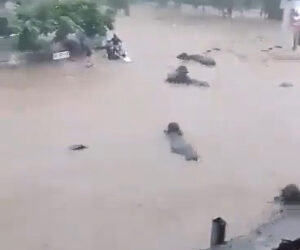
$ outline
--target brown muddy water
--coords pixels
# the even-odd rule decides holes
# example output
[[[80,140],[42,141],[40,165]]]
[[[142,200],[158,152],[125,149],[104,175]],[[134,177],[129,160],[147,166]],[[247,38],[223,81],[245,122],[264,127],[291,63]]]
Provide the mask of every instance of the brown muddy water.
[[[117,30],[134,62],[130,64],[119,62],[108,62],[98,54],[94,56],[95,67],[86,70],[83,62],[73,62],[52,66],[32,67],[0,71],[0,147],[1,157],[0,180],[0,248],[8,250],[154,250],[190,250],[208,246],[212,217],[223,216],[229,223],[228,238],[246,233],[265,220],[269,207],[268,203],[284,184],[299,181],[300,115],[300,74],[298,61],[275,61],[259,51],[279,43],[282,37],[279,24],[260,20],[238,17],[232,21],[183,12],[179,18],[174,11],[154,11],[151,7],[139,6],[134,8],[130,18],[120,17],[117,23]],[[200,53],[212,47],[220,47],[222,51],[211,54],[217,61],[217,68],[205,68],[199,65],[189,64],[191,76],[200,80],[206,80],[212,85],[209,89],[171,86],[163,82],[167,73],[179,64],[175,57],[181,52]],[[197,163],[187,162],[179,156],[170,153],[169,145],[162,131],[170,121],[177,121],[181,126],[187,139],[197,150],[202,159]],[[83,143],[89,146],[89,150],[78,152],[68,151],[69,144]],[[293,88],[281,88],[277,86],[284,81],[295,83]]]

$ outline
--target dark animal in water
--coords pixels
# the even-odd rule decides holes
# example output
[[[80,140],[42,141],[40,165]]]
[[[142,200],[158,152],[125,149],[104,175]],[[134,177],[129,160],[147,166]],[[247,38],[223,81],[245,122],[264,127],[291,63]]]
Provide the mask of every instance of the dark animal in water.
[[[274,249],[275,250],[299,250],[300,248],[300,238],[299,238],[295,240],[287,240],[283,239],[279,245],[279,247]]]
[[[79,150],[83,150],[89,148],[87,146],[80,144],[76,144],[71,146],[70,145],[70,150],[76,151]]]
[[[181,84],[185,84],[189,85],[192,84],[201,87],[209,87],[209,85],[208,83],[204,81],[200,81],[193,79],[191,79],[188,75],[189,72],[185,66],[179,66],[176,70],[175,72],[169,74],[166,80],[166,81],[170,83]]]
[[[178,124],[179,123],[173,122],[172,122],[168,124],[167,130],[164,130],[164,132],[168,134],[171,133],[176,133],[181,136],[183,135],[183,134]]]
[[[282,83],[278,86],[285,88],[293,87],[293,84],[288,82],[284,82]]]
[[[197,161],[198,159],[198,155],[191,145],[186,142],[183,137],[183,134],[178,124],[174,122],[170,123],[167,128],[164,132],[167,136],[170,142],[171,151],[174,153],[179,154],[184,156],[187,161]]]
[[[281,190],[280,200],[285,204],[289,204],[300,203],[300,191],[298,187],[294,184],[290,184]]]
[[[276,45],[272,48],[279,48],[279,49],[283,48],[283,47],[279,45]]]
[[[184,61],[193,61],[203,64],[201,65],[210,66],[215,66],[216,64],[215,60],[213,58],[206,56],[195,54],[189,55],[185,52],[178,55],[177,58]]]

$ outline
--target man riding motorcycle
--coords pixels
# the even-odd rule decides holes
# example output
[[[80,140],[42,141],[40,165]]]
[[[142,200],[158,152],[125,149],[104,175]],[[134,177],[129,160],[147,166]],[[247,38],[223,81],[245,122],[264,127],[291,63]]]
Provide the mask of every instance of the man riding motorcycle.
[[[108,57],[108,59],[112,60],[116,60],[121,58],[122,57],[126,57],[126,55],[122,48],[122,42],[119,37],[115,34],[114,34],[112,39],[107,41],[106,48],[107,53]]]

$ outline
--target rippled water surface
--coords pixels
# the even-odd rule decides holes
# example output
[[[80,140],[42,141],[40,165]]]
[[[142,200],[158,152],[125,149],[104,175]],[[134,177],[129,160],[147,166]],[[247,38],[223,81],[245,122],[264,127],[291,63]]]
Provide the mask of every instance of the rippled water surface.
[[[154,11],[151,7],[139,6],[133,8],[131,18],[118,17],[117,30],[134,62],[130,64],[106,61],[100,54],[94,55],[95,66],[87,70],[83,62],[70,62],[59,65],[42,65],[12,70],[3,68],[0,72],[0,147],[1,157],[0,180],[0,248],[8,250],[155,250],[190,250],[208,246],[210,233],[210,222],[213,217],[222,216],[229,222],[228,238],[247,232],[260,223],[268,208],[267,204],[283,185],[299,181],[300,115],[300,73],[297,61],[275,61],[259,51],[274,45],[280,41],[280,27],[277,23],[239,17],[230,21],[215,17],[205,17],[197,13],[184,12],[178,18],[175,11]],[[212,86],[206,90],[190,86],[174,87],[163,82],[167,73],[178,66],[176,55],[184,51],[191,53],[200,53],[212,47],[218,47],[223,51],[211,53],[217,62],[217,68],[207,68],[194,64],[188,64],[191,76],[200,80],[207,80]],[[197,150],[202,159],[197,163],[187,162],[179,156],[170,153],[169,144],[162,132],[170,121],[177,121],[181,126],[187,139]],[[79,143],[89,145],[89,150],[78,152],[68,151],[68,145]],[[282,81],[294,82],[294,88],[278,88]]]

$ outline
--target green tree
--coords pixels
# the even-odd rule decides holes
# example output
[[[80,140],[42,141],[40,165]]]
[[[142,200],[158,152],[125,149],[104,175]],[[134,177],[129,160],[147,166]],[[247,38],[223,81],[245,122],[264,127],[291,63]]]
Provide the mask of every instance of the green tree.
[[[24,50],[37,50],[41,49],[39,37],[43,35],[55,34],[54,41],[61,41],[65,40],[68,34],[75,33],[81,33],[88,37],[93,37],[97,35],[103,36],[107,33],[105,27],[113,28],[114,16],[108,13],[103,13],[100,11],[96,2],[87,0],[51,0],[46,2],[39,2],[31,5],[21,6],[17,9],[17,16],[19,27],[21,31],[19,35],[19,49]]]

